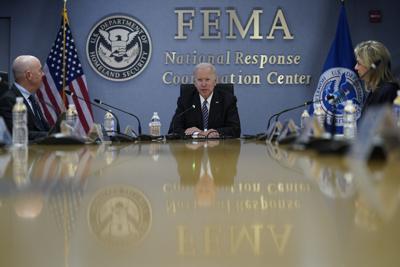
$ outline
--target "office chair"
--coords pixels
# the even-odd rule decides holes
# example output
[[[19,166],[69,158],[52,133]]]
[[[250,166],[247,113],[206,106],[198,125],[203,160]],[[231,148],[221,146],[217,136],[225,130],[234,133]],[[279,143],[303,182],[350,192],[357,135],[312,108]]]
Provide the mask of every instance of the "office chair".
[[[224,84],[220,83],[216,84],[214,91],[215,90],[222,90],[230,93],[234,95],[234,85],[230,83]],[[192,91],[197,90],[194,84],[181,84],[180,87],[180,94],[181,96],[184,94],[194,92]]]

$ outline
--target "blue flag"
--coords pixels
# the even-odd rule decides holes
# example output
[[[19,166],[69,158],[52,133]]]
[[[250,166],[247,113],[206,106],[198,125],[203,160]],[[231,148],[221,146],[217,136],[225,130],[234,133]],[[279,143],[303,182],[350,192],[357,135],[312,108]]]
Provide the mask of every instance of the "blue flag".
[[[345,8],[342,2],[335,38],[331,46],[323,68],[313,100],[318,102],[320,100],[321,105],[327,116],[326,123],[328,130],[339,134],[343,132],[343,111],[346,100],[352,100],[357,109],[357,119],[361,114],[361,110],[364,99],[364,93],[363,88],[358,76],[354,70],[356,62],[354,51],[350,35]],[[313,110],[317,104],[314,104]]]

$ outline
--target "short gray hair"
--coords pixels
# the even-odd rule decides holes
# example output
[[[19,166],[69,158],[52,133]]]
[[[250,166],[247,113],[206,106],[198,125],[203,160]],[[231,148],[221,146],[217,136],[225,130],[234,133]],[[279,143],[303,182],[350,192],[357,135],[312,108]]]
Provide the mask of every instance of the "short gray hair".
[[[25,72],[28,70],[30,70],[34,62],[39,60],[35,57],[30,55],[22,55],[15,58],[15,59],[12,66],[12,70],[14,75],[14,79],[17,81],[19,81],[24,78]]]
[[[200,69],[211,69],[211,71],[215,74],[213,75],[217,76],[216,69],[214,65],[210,63],[202,62],[204,63],[200,63],[196,65],[193,71],[193,75],[196,76],[197,71]]]

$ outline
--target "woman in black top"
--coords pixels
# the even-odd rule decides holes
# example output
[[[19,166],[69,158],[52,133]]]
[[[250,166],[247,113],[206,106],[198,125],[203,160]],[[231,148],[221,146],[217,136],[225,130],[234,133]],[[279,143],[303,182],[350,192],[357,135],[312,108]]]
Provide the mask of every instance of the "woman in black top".
[[[355,69],[358,73],[360,77],[364,82],[368,94],[362,110],[362,114],[365,114],[366,110],[372,106],[380,105],[388,103],[388,104],[392,104],[397,95],[397,90],[399,90],[399,85],[396,81],[391,71],[390,54],[387,48],[380,42],[371,40],[362,42],[355,47],[355,54],[357,62]]]

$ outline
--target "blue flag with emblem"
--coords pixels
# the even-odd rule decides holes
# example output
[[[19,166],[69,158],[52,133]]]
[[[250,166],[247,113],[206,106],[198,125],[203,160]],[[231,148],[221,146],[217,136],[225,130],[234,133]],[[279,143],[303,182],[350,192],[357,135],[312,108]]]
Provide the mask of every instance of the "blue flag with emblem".
[[[316,107],[316,103],[320,102],[322,107],[326,114],[326,126],[329,131],[338,134],[343,133],[343,111],[346,100],[352,100],[357,109],[357,118],[359,118],[364,100],[364,92],[358,76],[354,70],[356,62],[354,54],[354,50],[351,39],[344,3],[342,3],[335,37],[331,46],[323,68],[313,100],[316,101],[311,111]]]

